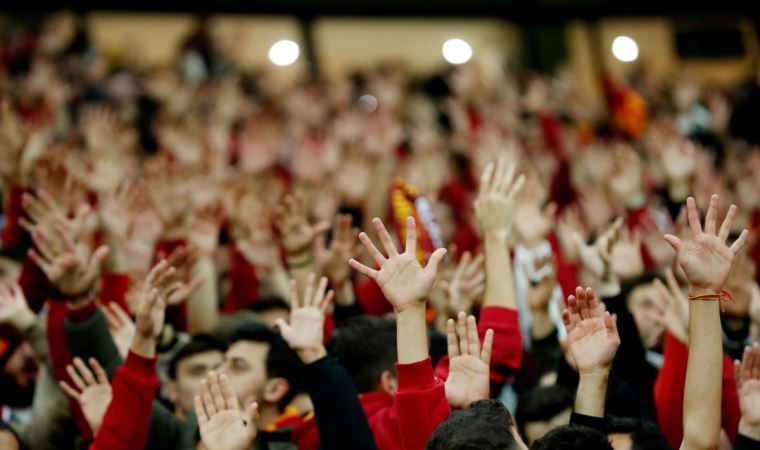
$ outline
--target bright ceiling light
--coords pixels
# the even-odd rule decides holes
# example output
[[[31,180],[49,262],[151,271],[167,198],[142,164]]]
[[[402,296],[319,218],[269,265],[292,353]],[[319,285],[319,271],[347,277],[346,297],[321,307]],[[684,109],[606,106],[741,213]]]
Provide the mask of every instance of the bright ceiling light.
[[[461,39],[449,39],[442,45],[442,53],[445,60],[452,64],[463,64],[471,59],[473,52],[471,46],[465,41]]]
[[[289,40],[280,40],[272,45],[268,53],[268,57],[273,64],[280,66],[287,66],[293,64],[298,59],[300,52],[299,46],[296,42]]]
[[[637,60],[639,53],[639,48],[635,40],[627,36],[618,36],[613,40],[611,48],[614,57],[620,61],[625,62],[631,62]]]

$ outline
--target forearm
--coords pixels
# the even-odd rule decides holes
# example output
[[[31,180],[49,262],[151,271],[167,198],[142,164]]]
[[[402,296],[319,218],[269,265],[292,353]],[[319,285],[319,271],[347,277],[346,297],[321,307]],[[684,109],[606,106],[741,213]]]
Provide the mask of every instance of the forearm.
[[[425,310],[424,305],[419,307],[412,307],[396,313],[397,323],[397,340],[398,364],[412,364],[426,359],[429,355]]]
[[[509,253],[506,240],[489,233],[485,235],[485,248],[486,286],[483,306],[499,306],[509,308],[516,309],[516,297]]]
[[[586,416],[603,418],[605,414],[605,404],[607,388],[609,376],[609,370],[601,370],[592,373],[580,374],[574,407],[574,411],[579,414]]]
[[[720,422],[722,369],[722,354],[721,331],[719,316],[719,300],[711,301],[689,301],[689,327],[690,345],[684,389],[683,417],[684,431],[684,444],[689,448],[718,448],[721,426]]]
[[[109,248],[109,253],[106,259],[105,266],[109,272],[116,272],[120,273],[125,271],[127,266],[126,263],[126,253],[123,239],[111,237],[106,237],[106,243]]]
[[[310,273],[318,273],[318,269],[316,265],[316,260],[313,252],[311,248],[308,249],[297,254],[288,254],[287,259],[287,263],[289,278],[295,280],[299,290],[303,290],[306,285],[306,281]]]
[[[206,281],[192,294],[188,300],[187,310],[188,316],[188,332],[193,333],[204,332],[210,329],[216,323],[219,314],[218,303],[218,293],[215,282],[216,278],[216,271],[214,263],[210,255],[201,255],[193,267],[192,274],[193,278],[200,276]]]

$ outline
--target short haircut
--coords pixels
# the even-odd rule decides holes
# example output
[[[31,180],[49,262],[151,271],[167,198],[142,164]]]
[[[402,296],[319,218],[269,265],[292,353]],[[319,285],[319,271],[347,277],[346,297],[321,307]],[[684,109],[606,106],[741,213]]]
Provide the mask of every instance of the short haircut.
[[[233,332],[228,343],[230,346],[239,341],[246,341],[264,343],[269,345],[265,364],[268,378],[285,378],[290,386],[289,391],[280,402],[280,410],[288,405],[295,395],[302,391],[302,384],[300,378],[300,374],[303,364],[298,356],[288,345],[281,336],[265,324],[258,322],[251,322],[241,326]]]
[[[456,411],[451,414],[436,428],[427,442],[425,450],[518,450],[520,447],[511,431],[513,424],[512,416],[506,408],[497,399],[475,401],[466,409]]]
[[[566,425],[554,429],[538,440],[531,446],[531,450],[614,450],[609,440],[605,434],[593,428],[577,425]]]
[[[336,357],[347,370],[359,393],[370,392],[376,390],[382,373],[387,370],[395,374],[395,363],[397,358],[396,343],[396,325],[394,320],[371,316],[359,316],[346,321],[334,331],[329,343],[330,352]]]
[[[524,429],[526,422],[547,421],[569,408],[572,408],[574,400],[573,394],[569,392],[566,388],[560,385],[553,385],[549,386],[538,386],[520,395],[516,411],[516,419],[520,432],[524,435]]]
[[[256,301],[252,306],[251,304],[250,310],[257,313],[274,310],[280,310],[289,311],[290,307],[288,303],[283,299],[279,297],[262,297]]]
[[[668,450],[670,447],[659,427],[654,423],[648,420],[644,419],[614,416],[608,416],[607,421],[607,425],[608,433],[630,433],[632,441],[632,450]]]
[[[222,353],[226,352],[227,346],[223,342],[212,336],[207,334],[198,334],[191,337],[190,341],[181,347],[172,357],[169,362],[168,369],[168,375],[171,380],[176,380],[178,366],[182,361],[195,355],[212,351],[218,351]]]

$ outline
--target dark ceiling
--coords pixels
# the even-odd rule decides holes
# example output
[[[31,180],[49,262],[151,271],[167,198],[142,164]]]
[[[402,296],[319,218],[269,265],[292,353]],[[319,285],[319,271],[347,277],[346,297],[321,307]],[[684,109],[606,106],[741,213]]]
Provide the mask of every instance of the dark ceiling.
[[[9,0],[0,9],[12,12],[40,12],[64,8],[82,11],[97,10],[191,11],[200,13],[225,12],[272,14],[290,14],[309,18],[317,15],[372,16],[412,16],[465,17],[480,16],[501,17],[516,21],[554,22],[576,17],[589,18],[614,15],[674,15],[681,16],[748,15],[757,16],[752,0],[689,1],[681,0],[506,0],[499,1],[487,0],[379,0],[375,1],[355,0],[172,0],[74,0],[52,3],[36,0],[13,2]]]

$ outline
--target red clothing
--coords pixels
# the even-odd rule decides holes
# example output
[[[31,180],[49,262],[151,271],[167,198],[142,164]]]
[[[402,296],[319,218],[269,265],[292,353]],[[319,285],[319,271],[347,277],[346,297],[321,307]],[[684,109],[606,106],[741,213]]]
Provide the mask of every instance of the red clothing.
[[[129,312],[129,309],[126,300],[126,295],[129,290],[131,281],[128,275],[119,273],[103,273],[101,277],[101,285],[100,300],[103,305],[113,302],[116,302],[123,310]]]
[[[480,318],[478,322],[478,333],[480,337],[481,344],[487,330],[491,328],[494,332],[494,337],[490,370],[490,379],[492,388],[496,388],[502,385],[508,377],[515,374],[521,365],[523,353],[522,348],[522,336],[520,331],[517,311],[509,308],[492,306],[483,308],[480,313]],[[449,365],[449,358],[447,354],[437,363],[434,374],[439,378],[444,380],[448,377]]]
[[[155,370],[156,358],[145,358],[130,351],[123,366],[117,369],[112,381],[112,400],[106,411],[101,427],[89,449],[94,450],[127,450],[144,448],[147,438],[150,424],[152,403],[160,383]]]
[[[393,311],[392,305],[387,301],[377,283],[371,279],[367,279],[356,284],[354,288],[357,300],[366,314],[376,316],[380,316],[389,313]]]
[[[24,215],[24,210],[22,204],[22,195],[26,189],[16,186],[12,186],[9,190],[4,201],[4,208],[5,220],[2,232],[2,239],[3,247],[7,248],[19,246],[23,244],[24,238],[27,234],[18,221]]]
[[[223,312],[229,314],[246,309],[255,303],[258,298],[259,292],[259,283],[256,271],[254,266],[250,265],[243,255],[237,248],[233,246],[230,257],[230,267],[229,272],[230,284],[230,288],[224,303]]]
[[[664,348],[664,362],[655,382],[654,391],[654,398],[658,423],[661,428],[666,439],[672,448],[678,448],[683,438],[683,404],[688,355],[688,347],[670,334],[666,332]],[[729,358],[724,355],[721,412],[721,422],[732,443],[736,437],[740,415],[737,392],[733,372],[733,367]]]

